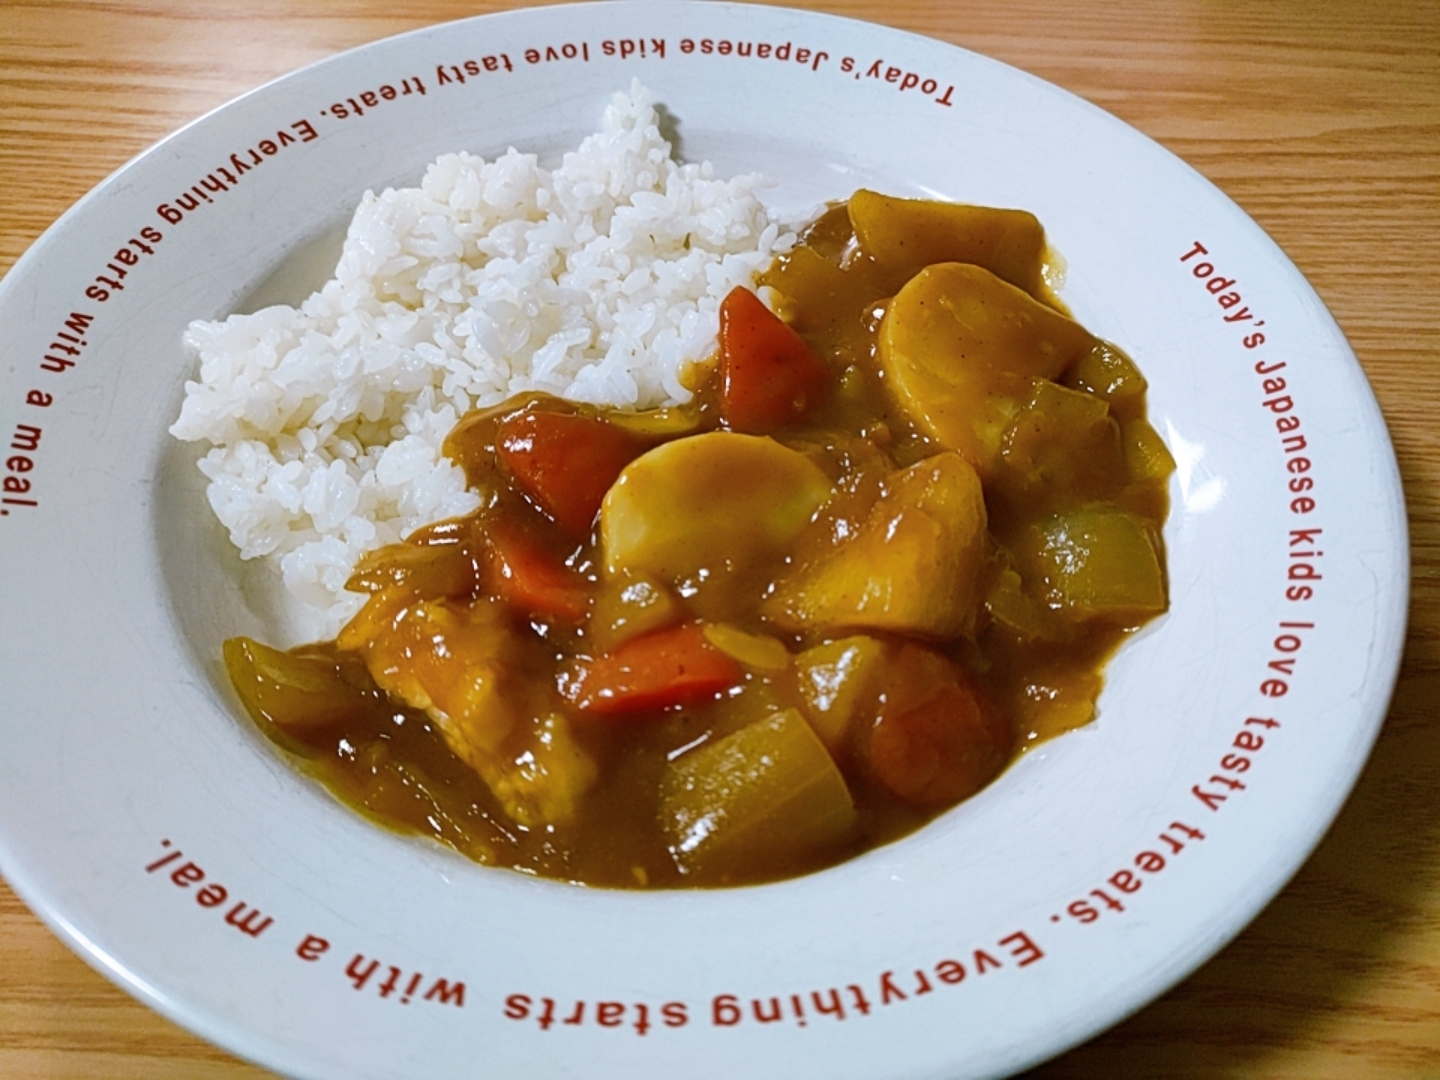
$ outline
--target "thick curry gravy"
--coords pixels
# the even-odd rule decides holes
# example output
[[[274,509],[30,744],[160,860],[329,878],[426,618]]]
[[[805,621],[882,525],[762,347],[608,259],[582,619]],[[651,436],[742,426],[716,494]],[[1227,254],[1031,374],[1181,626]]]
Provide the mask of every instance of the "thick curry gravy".
[[[805,874],[906,834],[991,781],[1024,747],[1090,721],[1105,661],[1127,634],[1166,608],[1161,531],[1171,459],[1145,417],[1145,383],[1129,359],[1070,320],[1044,281],[1044,233],[1030,214],[889,199],[863,191],[819,219],[799,247],[761,276],[790,330],[748,294],[731,295],[722,311],[722,356],[694,373],[697,400],[685,408],[623,415],[531,396],[464,418],[445,445],[485,501],[473,517],[432,526],[363,560],[350,584],[371,599],[335,642],[282,653],[243,638],[226,643],[227,668],[252,717],[341,800],[386,825],[435,837],[481,862],[570,881],[627,888],[739,884]]]

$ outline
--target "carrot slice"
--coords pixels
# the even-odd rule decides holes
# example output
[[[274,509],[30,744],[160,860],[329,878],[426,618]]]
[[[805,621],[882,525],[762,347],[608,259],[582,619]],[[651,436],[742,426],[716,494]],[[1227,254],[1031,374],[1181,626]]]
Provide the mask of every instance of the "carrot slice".
[[[744,672],[737,662],[708,643],[701,623],[691,623],[652,632],[626,641],[613,651],[579,665],[569,688],[569,697],[582,713],[610,715],[656,710],[703,700],[741,682]]]
[[[499,528],[491,530],[488,536],[490,551],[486,584],[491,591],[523,615],[533,618],[553,619],[570,624],[578,624],[586,618],[593,591],[583,577],[548,552],[536,541],[517,530]]]
[[[733,431],[760,433],[797,422],[819,400],[829,379],[828,369],[793,329],[775,316],[751,290],[736,286],[723,301],[720,312],[721,392],[720,416]]]
[[[499,427],[497,443],[498,458],[524,492],[560,526],[576,537],[588,535],[605,494],[623,468],[646,448],[646,444],[632,434],[595,417],[577,414],[528,410],[508,417]]]

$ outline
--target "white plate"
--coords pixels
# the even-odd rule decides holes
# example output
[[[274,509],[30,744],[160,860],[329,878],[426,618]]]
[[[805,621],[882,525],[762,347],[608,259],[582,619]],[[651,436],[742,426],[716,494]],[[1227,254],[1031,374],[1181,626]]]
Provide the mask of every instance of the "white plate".
[[[946,45],[869,25],[765,7],[662,2],[542,8],[441,26],[353,51],[263,87],[176,134],[99,186],[36,244],[0,288],[0,432],[8,447],[0,475],[0,866],[19,893],[88,960],[158,1010],[238,1053],[302,1077],[962,1077],[1014,1072],[1088,1037],[1165,990],[1225,943],[1277,892],[1322,835],[1359,771],[1383,715],[1398,663],[1407,591],[1406,532],[1396,468],[1378,410],[1353,355],[1312,289],[1261,231],[1198,174],[1129,128],[1051,85]],[[1174,609],[1114,661],[1098,722],[1032,753],[989,789],[907,840],[800,881],[740,890],[642,895],[588,891],[487,869],[365,824],[297,774],[236,713],[218,662],[220,639],[263,622],[264,600],[248,599],[183,451],[165,435],[189,371],[178,342],[188,320],[227,314],[264,286],[298,298],[308,243],[345,219],[365,188],[417,180],[426,162],[449,149],[561,151],[594,127],[609,93],[642,78],[678,120],[682,153],[731,171],[767,170],[791,206],[848,194],[858,186],[1035,210],[1070,267],[1064,297],[1087,326],[1133,353],[1151,381],[1151,416],[1180,461],[1167,531]]]

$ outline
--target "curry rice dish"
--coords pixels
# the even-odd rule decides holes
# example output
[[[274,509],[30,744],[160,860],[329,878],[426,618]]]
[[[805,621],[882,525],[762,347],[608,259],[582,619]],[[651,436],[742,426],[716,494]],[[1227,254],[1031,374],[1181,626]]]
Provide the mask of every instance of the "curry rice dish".
[[[334,639],[285,652],[245,637],[226,642],[225,660],[236,690],[256,724],[344,802],[389,827],[429,835],[484,863],[590,885],[657,888],[755,883],[810,872],[905,835],[988,784],[1026,747],[1091,720],[1106,660],[1129,633],[1167,608],[1161,529],[1172,460],[1145,417],[1145,382],[1129,358],[1070,319],[1046,283],[1044,230],[1030,213],[896,199],[861,190],[788,241],[773,220],[763,265],[721,285],[717,337],[706,353],[673,366],[673,391],[650,408],[528,387],[463,412],[434,459],[460,471],[472,504],[359,556],[344,583],[355,599]],[[622,130],[645,129],[648,102],[640,92],[618,108]]]

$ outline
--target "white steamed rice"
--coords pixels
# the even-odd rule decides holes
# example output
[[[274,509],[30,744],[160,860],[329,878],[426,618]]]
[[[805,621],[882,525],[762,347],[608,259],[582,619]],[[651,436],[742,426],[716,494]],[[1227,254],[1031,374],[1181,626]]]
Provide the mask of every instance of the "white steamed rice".
[[[460,469],[441,456],[441,443],[461,415],[524,391],[541,390],[577,401],[636,408],[682,403],[690,397],[679,375],[716,350],[719,302],[794,243],[794,233],[757,197],[758,177],[715,178],[710,164],[677,164],[660,134],[652,97],[637,83],[608,106],[600,129],[551,172],[514,148],[490,163],[465,152],[443,156],[429,167],[419,187],[366,194],[351,223],[333,279],[301,304],[190,325],[184,342],[200,363],[171,434],[214,444],[201,461],[211,505],[243,557],[273,560],[291,594],[314,611],[310,620],[322,636],[332,636],[364,600],[342,588],[359,556],[433,521],[468,513],[479,505]]]

